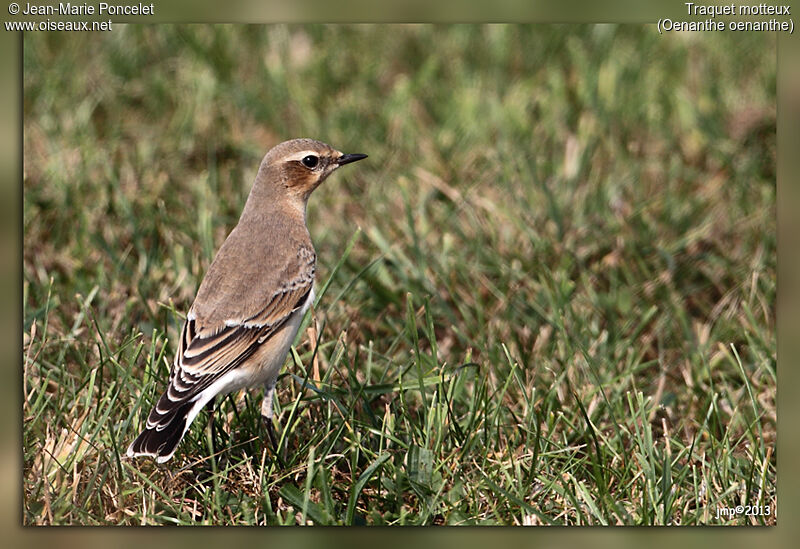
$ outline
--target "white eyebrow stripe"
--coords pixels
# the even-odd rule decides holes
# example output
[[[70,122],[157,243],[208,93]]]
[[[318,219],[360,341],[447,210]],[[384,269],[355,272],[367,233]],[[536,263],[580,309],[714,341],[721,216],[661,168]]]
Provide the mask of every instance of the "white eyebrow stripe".
[[[286,157],[286,161],[300,161],[305,157],[310,155],[314,156],[319,157],[321,156],[319,152],[311,150],[304,150],[306,151],[301,151],[294,154]]]

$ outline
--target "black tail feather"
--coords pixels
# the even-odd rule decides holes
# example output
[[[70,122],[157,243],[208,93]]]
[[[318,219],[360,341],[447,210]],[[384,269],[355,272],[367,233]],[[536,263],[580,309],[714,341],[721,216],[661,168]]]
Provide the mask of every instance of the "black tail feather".
[[[142,455],[149,455],[166,460],[174,453],[183,436],[186,425],[187,417],[194,404],[193,402],[184,402],[165,415],[157,418],[158,422],[154,424],[148,419],[148,424],[153,426],[144,430],[131,444],[127,452],[129,456]],[[156,412],[155,407],[151,416]]]

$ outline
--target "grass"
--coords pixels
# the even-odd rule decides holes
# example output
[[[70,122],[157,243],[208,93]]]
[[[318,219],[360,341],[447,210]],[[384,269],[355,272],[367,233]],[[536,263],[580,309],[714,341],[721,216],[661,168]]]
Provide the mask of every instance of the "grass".
[[[142,26],[117,26],[111,33],[33,33],[25,36],[24,65],[23,512],[24,524],[443,524],[676,525],[776,523],[776,407],[775,40],[770,34],[685,34],[662,37],[646,26]],[[236,394],[217,401],[214,445],[202,413],[168,466],[121,457],[165,385],[180,324],[213,254],[238,218],[261,157],[272,144],[297,136],[317,137],[347,152],[366,152],[370,158],[336,174],[311,197],[308,218],[318,253],[318,297],[279,381],[276,412],[282,431],[278,458],[263,446],[257,394]],[[720,516],[717,510],[742,505],[770,506],[769,514]]]

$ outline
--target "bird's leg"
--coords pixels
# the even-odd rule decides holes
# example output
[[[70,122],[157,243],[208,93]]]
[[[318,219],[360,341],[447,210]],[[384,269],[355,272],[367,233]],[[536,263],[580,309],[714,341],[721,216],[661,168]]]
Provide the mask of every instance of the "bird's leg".
[[[214,413],[214,409],[215,399],[211,398],[205,406],[206,411],[208,414],[208,427],[210,431],[212,451],[212,454],[216,454],[216,439],[215,434]]]
[[[278,452],[278,446],[279,440],[276,434],[273,423],[272,418],[273,413],[272,406],[275,383],[274,381],[266,383],[264,391],[264,395],[261,408],[261,412],[262,420],[266,429],[270,444],[273,453],[281,464],[283,467],[283,463]]]

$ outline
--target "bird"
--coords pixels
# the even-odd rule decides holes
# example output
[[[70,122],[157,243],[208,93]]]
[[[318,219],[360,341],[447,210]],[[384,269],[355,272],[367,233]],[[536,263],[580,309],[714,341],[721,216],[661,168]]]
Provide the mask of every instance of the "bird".
[[[149,413],[144,429],[127,449],[126,457],[151,456],[160,464],[170,460],[193,421],[204,406],[213,406],[214,397],[246,388],[264,387],[261,413],[274,449],[275,443],[272,403],[277,378],[305,313],[314,299],[316,253],[306,223],[306,207],[310,195],[323,181],[341,166],[367,158],[366,154],[345,154],[320,141],[302,138],[283,142],[270,149],[263,158],[238,222],[227,237],[207,270],[183,324],[166,390]]]

